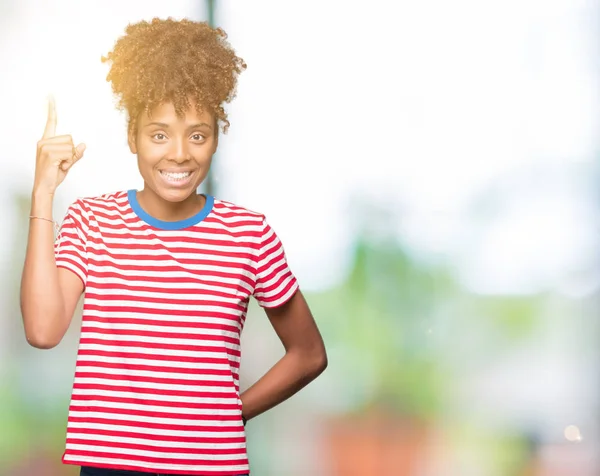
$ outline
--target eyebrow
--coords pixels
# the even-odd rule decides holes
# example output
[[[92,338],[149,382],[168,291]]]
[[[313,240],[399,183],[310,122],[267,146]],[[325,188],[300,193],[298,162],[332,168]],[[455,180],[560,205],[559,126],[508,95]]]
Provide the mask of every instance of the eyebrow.
[[[212,130],[212,127],[207,123],[198,123],[190,125],[187,129],[189,130],[204,127],[206,127]],[[143,127],[148,127],[155,126],[167,129],[169,128],[169,125],[165,123],[157,122],[152,122],[147,124]]]

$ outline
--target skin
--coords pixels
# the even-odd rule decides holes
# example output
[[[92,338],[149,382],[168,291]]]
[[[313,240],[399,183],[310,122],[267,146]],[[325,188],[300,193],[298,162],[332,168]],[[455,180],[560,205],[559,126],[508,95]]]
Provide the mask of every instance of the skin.
[[[142,114],[129,129],[128,141],[131,152],[137,155],[139,169],[144,181],[144,189],[137,194],[140,206],[153,217],[165,221],[177,221],[194,215],[204,206],[205,198],[195,192],[207,175],[219,141],[215,118],[208,113],[197,114],[193,105],[181,116],[176,115],[173,105],[166,103],[154,109],[151,114]],[[71,271],[55,267],[53,224],[45,220],[31,219],[27,250],[21,285],[21,306],[26,337],[31,346],[43,349],[55,347],[65,335],[84,288],[80,279]],[[292,396],[322,373],[327,365],[327,356],[322,338],[302,292],[298,291],[286,304],[265,311],[285,350],[285,355],[260,379],[241,395],[244,416],[248,420],[272,408]],[[42,138],[38,143],[31,215],[51,219],[54,193],[70,169],[83,155],[85,144],[75,147],[71,136],[56,136],[57,117],[54,102],[49,103],[48,121]],[[184,182],[169,182],[160,174],[165,171],[174,172],[192,172]]]

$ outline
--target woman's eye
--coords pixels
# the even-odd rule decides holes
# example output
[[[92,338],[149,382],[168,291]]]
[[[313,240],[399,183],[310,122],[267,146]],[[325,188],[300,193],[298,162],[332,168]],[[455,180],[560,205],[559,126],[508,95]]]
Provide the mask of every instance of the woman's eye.
[[[192,137],[193,140],[196,141],[200,141],[204,140],[204,136],[200,134],[194,134]]]
[[[152,137],[157,140],[163,140],[167,137],[165,135],[161,133],[156,133],[158,134],[154,134]]]

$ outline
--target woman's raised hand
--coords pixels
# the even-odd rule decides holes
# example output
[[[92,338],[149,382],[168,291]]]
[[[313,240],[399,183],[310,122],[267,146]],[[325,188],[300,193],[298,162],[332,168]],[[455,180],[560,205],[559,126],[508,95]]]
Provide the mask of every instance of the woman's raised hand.
[[[62,135],[56,136],[57,114],[54,99],[50,97],[48,105],[48,118],[42,138],[37,144],[36,166],[35,170],[34,189],[34,193],[48,194],[53,195],[56,189],[63,181],[73,164],[82,158],[85,150],[85,144],[79,144],[75,148],[71,135]]]

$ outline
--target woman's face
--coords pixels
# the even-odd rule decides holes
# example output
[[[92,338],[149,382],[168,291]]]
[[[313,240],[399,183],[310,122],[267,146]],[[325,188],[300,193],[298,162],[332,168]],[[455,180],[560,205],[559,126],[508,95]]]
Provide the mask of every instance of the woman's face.
[[[213,155],[217,149],[218,137],[215,118],[207,112],[198,115],[193,104],[182,117],[178,117],[172,103],[164,103],[153,110],[150,117],[147,113],[141,113],[136,122],[136,127],[129,132],[128,141],[131,152],[138,155],[138,166],[146,187],[150,189],[159,197],[170,202],[182,202],[195,193],[198,187],[207,176]]]

